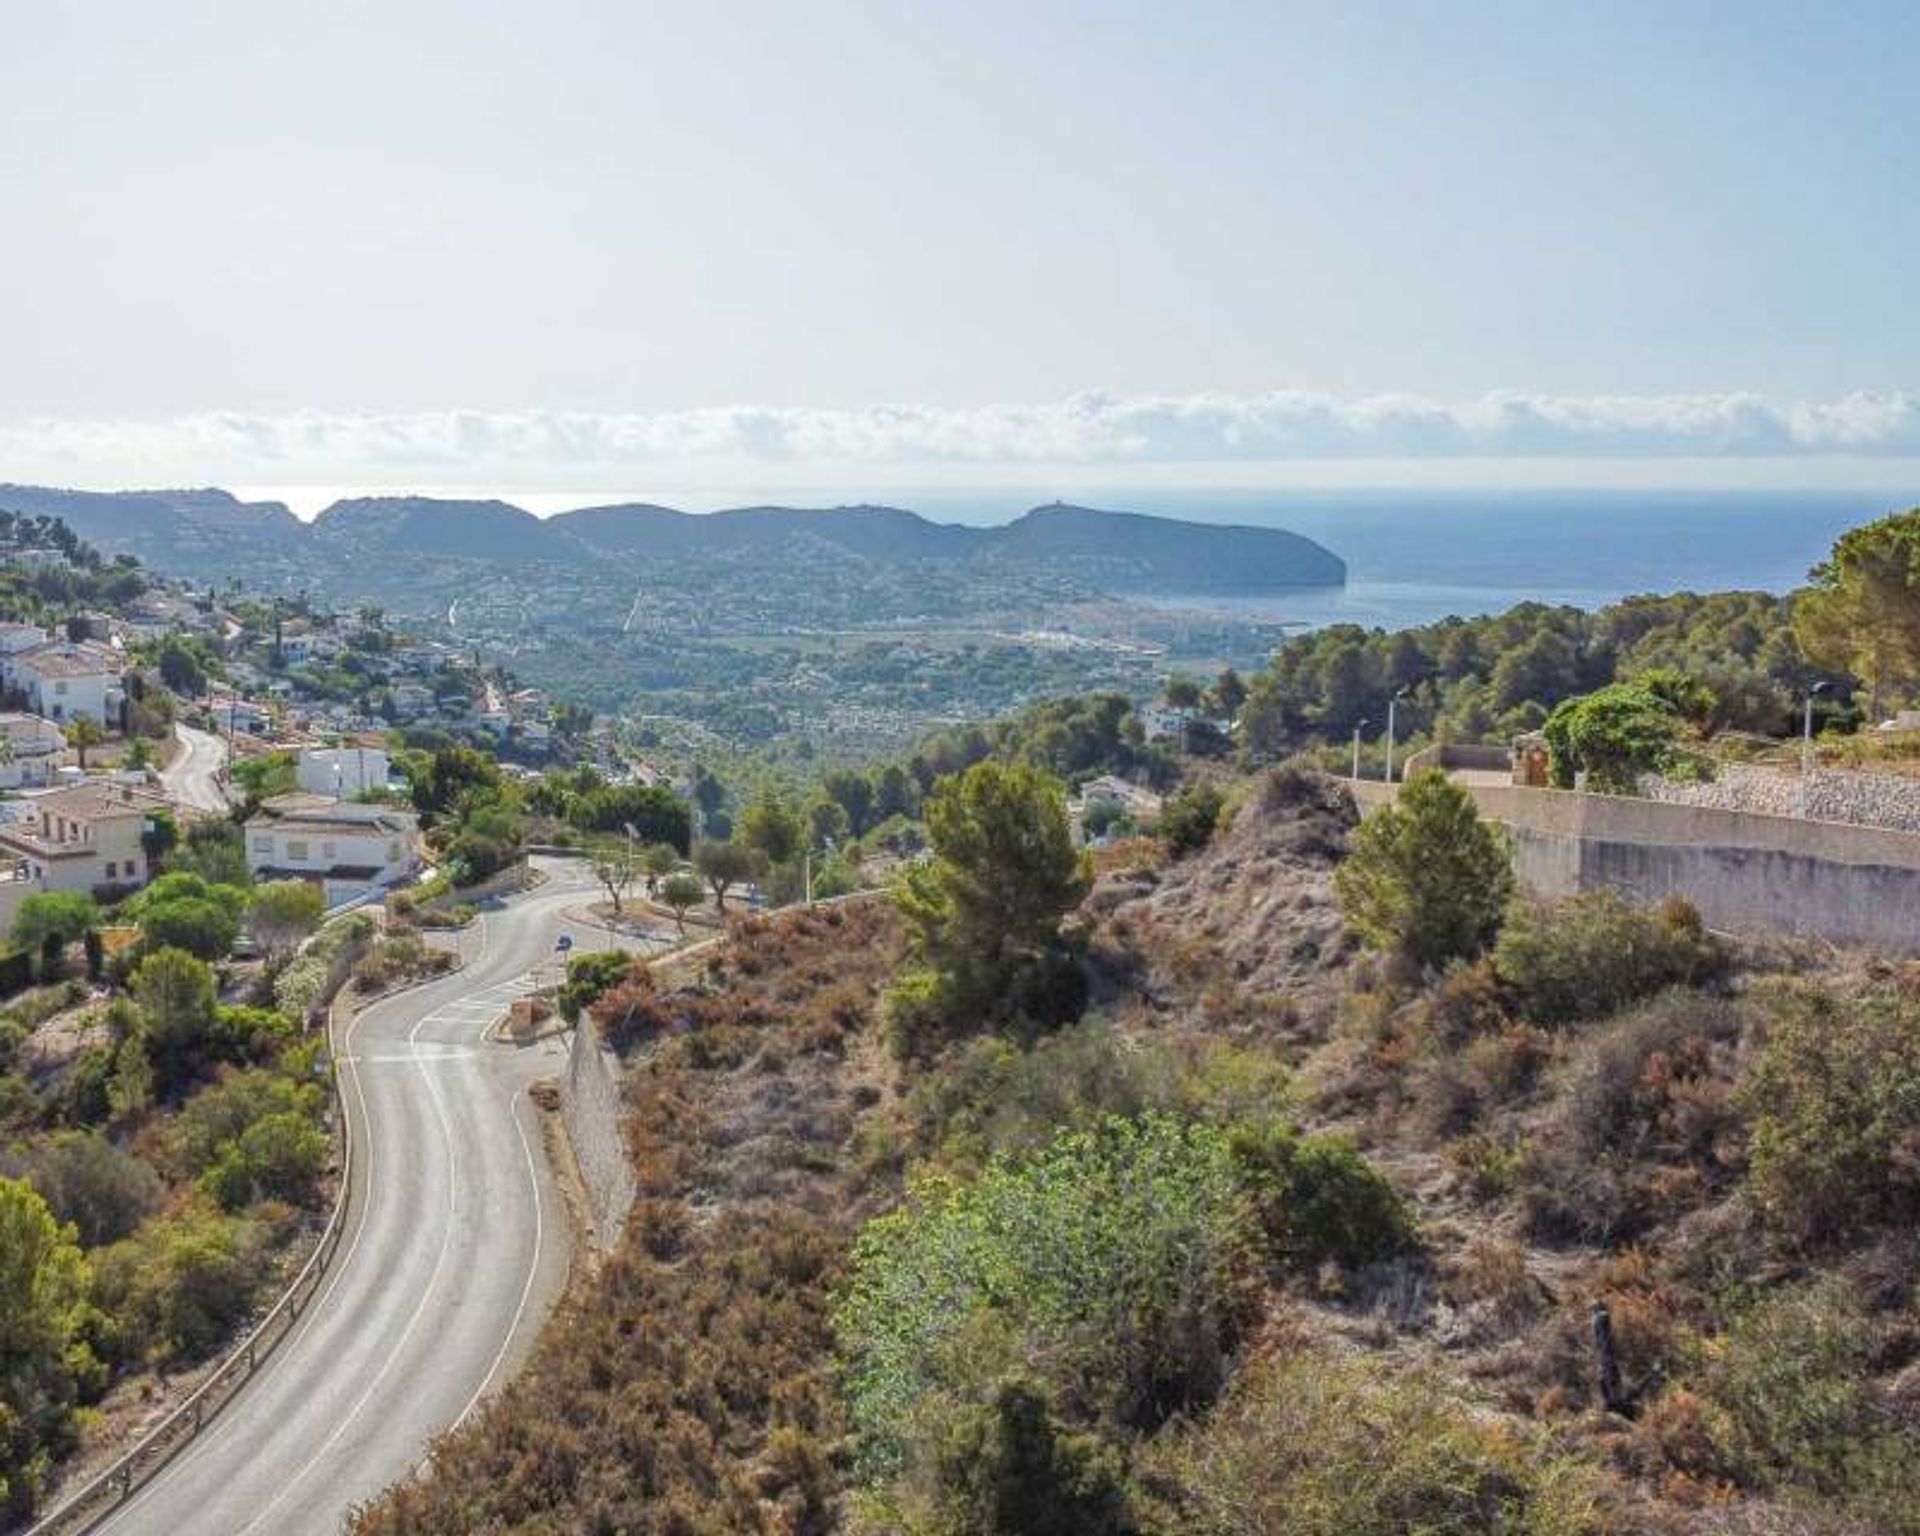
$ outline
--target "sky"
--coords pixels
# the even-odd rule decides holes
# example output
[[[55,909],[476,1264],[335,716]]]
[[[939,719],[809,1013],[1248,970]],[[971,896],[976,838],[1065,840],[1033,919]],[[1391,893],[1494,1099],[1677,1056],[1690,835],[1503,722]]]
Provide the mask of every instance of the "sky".
[[[44,0],[7,6],[0,60],[0,481],[518,487],[531,495],[728,486],[957,484],[1097,476],[1140,483],[1903,484],[1920,460],[1919,199],[1911,194],[1920,6],[1765,3],[1156,3],[545,0]]]

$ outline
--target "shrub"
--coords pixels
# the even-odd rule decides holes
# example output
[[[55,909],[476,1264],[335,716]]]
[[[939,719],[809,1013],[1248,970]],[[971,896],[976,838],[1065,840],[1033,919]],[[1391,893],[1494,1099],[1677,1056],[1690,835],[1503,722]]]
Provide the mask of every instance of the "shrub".
[[[231,1145],[239,1142],[253,1125],[270,1117],[292,1115],[312,1125],[317,1119],[322,1105],[319,1087],[268,1070],[256,1069],[226,1072],[218,1083],[202,1090],[187,1102],[173,1123],[171,1138],[181,1170],[187,1177],[198,1177],[215,1168]]]
[[[4,1171],[32,1183],[60,1223],[71,1223],[83,1248],[93,1248],[126,1236],[160,1205],[166,1189],[157,1173],[146,1163],[94,1131],[63,1131],[6,1158]]]
[[[230,1212],[269,1198],[300,1206],[311,1202],[328,1154],[327,1138],[305,1112],[282,1112],[263,1116],[249,1124],[235,1140],[227,1142],[200,1182]]]
[[[1751,1167],[1747,1189],[1767,1224],[1799,1242],[1835,1240],[1868,1225],[1913,1219],[1920,1210],[1920,1163],[1913,1154],[1920,1141],[1920,1006],[1886,993],[1845,1001],[1824,990],[1802,988],[1780,993],[1774,1003],[1762,1052],[1742,1084],[1739,1102],[1751,1118]]]
[[[1744,1003],[1675,992],[1616,1018],[1578,1042],[1562,1075],[1554,1108],[1530,1145],[1524,1170],[1524,1200],[1531,1228],[1539,1235],[1613,1242],[1642,1230],[1656,1216],[1663,1169],[1677,1164],[1710,1186],[1733,1173],[1722,1162],[1722,1141],[1737,1121],[1733,1105],[1734,1050],[1750,1022],[1752,1009]]]
[[[1166,841],[1175,855],[1190,854],[1206,846],[1218,827],[1225,802],[1222,792],[1212,784],[1196,784],[1181,790],[1166,801],[1155,829],[1157,835]]]
[[[160,1364],[186,1364],[211,1352],[248,1313],[263,1272],[264,1233],[255,1223],[225,1215],[205,1204],[195,1203],[145,1224],[132,1237],[99,1250],[93,1257],[96,1297],[108,1313],[123,1359],[149,1358]]]
[[[1169,1491],[1160,1531],[1198,1536],[1241,1536],[1272,1532],[1295,1536],[1596,1536],[1615,1529],[1596,1495],[1596,1475],[1463,1408],[1459,1391],[1431,1374],[1395,1375],[1372,1361],[1303,1348],[1264,1358],[1245,1369],[1232,1392],[1205,1422],[1180,1429],[1148,1453],[1150,1477]]]
[[[1391,1257],[1413,1246],[1417,1233],[1411,1211],[1381,1174],[1370,1165],[1348,1139],[1333,1134],[1300,1138],[1282,1126],[1239,1129],[1230,1139],[1243,1184],[1251,1193],[1254,1209],[1272,1258],[1282,1268],[1308,1273],[1328,1262],[1351,1268]]]
[[[1610,890],[1598,890],[1547,903],[1527,896],[1513,903],[1493,954],[1499,976],[1515,993],[1527,1017],[1540,1024],[1558,1025],[1607,1015],[1674,985],[1697,986],[1719,977],[1727,964],[1723,947],[1703,929],[1698,913],[1688,903],[1672,897],[1653,910],[1632,906]]]
[[[355,912],[324,927],[281,974],[275,984],[276,1005],[297,1020],[304,1020],[329,999],[328,987],[341,977],[344,957],[360,950],[373,934],[375,925],[371,913]]]
[[[1347,922],[1373,947],[1400,953],[1417,964],[1439,967],[1455,959],[1475,957],[1493,941],[1514,884],[1503,834],[1480,820],[1472,798],[1439,771],[1415,773],[1402,787],[1396,801],[1365,819],[1351,837],[1352,851],[1336,872],[1334,886]]]
[[[633,958],[623,951],[609,950],[571,956],[567,964],[566,980],[556,994],[556,1006],[562,1017],[570,1024],[577,1023],[582,1012],[625,977],[633,965]]]
[[[1246,1304],[1235,1232],[1240,1199],[1237,1171],[1224,1134],[1154,1115],[1138,1122],[1106,1119],[1089,1129],[1064,1132],[1031,1159],[997,1160],[975,1181],[923,1181],[905,1208],[868,1224],[856,1247],[853,1277],[836,1313],[861,1461],[870,1478],[884,1483],[927,1450],[914,1442],[916,1412],[931,1392],[968,1391],[978,1352],[954,1360],[948,1346],[978,1313],[1005,1329],[1026,1358],[1043,1361],[1051,1384],[1076,1411],[1099,1424],[1147,1426],[1215,1392]]]
[[[1897,1427],[1872,1386],[1873,1329],[1842,1280],[1828,1278],[1763,1299],[1738,1318],[1723,1338],[1707,1348],[1695,1385],[1709,1407],[1708,1432],[1725,1470],[1750,1487],[1816,1493],[1883,1532],[1920,1533],[1920,1442]]]
[[[1027,1376],[1013,1373],[972,1398],[944,1397],[921,1408],[914,1441],[925,1453],[897,1482],[889,1498],[874,1501],[875,1525],[925,1532],[930,1536],[1125,1536],[1133,1531],[1121,1456],[1097,1437],[1063,1424],[1044,1385]]]

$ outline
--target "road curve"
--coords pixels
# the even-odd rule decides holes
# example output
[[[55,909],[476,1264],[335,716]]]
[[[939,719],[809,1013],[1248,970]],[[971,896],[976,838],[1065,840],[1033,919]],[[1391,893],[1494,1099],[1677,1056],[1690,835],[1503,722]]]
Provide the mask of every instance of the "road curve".
[[[183,749],[170,766],[160,771],[160,777],[169,795],[175,800],[192,808],[223,815],[230,808],[221,777],[228,754],[227,744],[218,736],[177,722],[174,729]]]
[[[564,1281],[570,1236],[564,1207],[551,1181],[527,1084],[562,1070],[562,1041],[517,1048],[481,1038],[537,966],[551,959],[559,933],[570,932],[581,950],[606,945],[606,935],[569,923],[562,913],[591,899],[585,868],[557,860],[545,865],[550,882],[486,914],[459,940],[466,965],[453,976],[373,1005],[352,1021],[341,1043],[341,1080],[355,1119],[355,1186],[347,1231],[322,1289],[290,1337],[221,1417],[154,1480],[95,1529],[119,1536],[333,1536],[350,1511],[419,1464],[431,1435],[456,1423],[518,1365]]]

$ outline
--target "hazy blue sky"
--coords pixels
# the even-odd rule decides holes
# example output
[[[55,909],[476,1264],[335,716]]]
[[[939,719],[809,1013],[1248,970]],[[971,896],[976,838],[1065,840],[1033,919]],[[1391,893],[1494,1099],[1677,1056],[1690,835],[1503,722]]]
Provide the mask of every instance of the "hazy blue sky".
[[[1871,476],[1920,448],[1917,291],[1920,8],[1909,4],[1021,4],[635,3],[631,0],[43,0],[8,5],[0,43],[0,476],[115,481],[137,470],[256,481],[488,475],[535,486],[840,465],[949,477],[1051,463],[1188,466],[1276,461],[1796,459],[1790,478]]]

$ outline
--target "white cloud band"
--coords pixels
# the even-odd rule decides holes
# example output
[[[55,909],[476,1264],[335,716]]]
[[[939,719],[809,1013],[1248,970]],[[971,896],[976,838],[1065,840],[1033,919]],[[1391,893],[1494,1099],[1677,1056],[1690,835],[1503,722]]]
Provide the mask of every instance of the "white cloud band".
[[[1349,400],[1301,390],[1256,395],[1114,396],[1090,392],[1049,404],[964,407],[882,405],[854,408],[721,408],[646,414],[454,411],[406,414],[213,412],[154,422],[42,419],[0,424],[0,480],[69,466],[76,472],[165,465],[200,466],[203,474],[399,472],[486,468],[553,473],[678,465],[1128,465],[1409,459],[1615,459],[1920,456],[1920,394],[1857,393],[1826,401],[1779,402],[1755,395],[1552,396],[1502,392],[1454,402],[1397,393]]]

